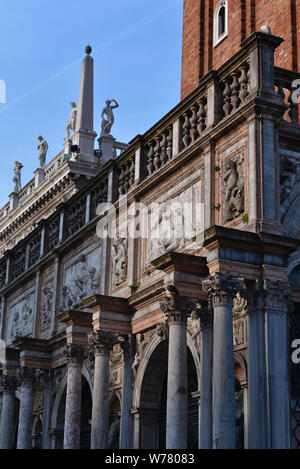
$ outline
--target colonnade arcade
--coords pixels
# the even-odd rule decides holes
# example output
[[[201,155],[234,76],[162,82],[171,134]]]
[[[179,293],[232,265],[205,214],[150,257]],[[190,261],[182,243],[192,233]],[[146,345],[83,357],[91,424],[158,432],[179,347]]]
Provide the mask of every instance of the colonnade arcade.
[[[198,257],[172,253],[157,260],[154,267],[168,273],[164,287],[153,290],[152,299],[158,306],[155,319],[148,327],[133,319],[138,307],[138,296],[133,303],[126,299],[96,295],[83,301],[83,309],[63,312],[58,319],[66,325],[66,330],[57,341],[50,344],[46,341],[28,338],[18,339],[8,354],[20,354],[7,360],[2,376],[3,392],[0,435],[2,448],[11,448],[15,445],[14,436],[17,431],[16,446],[20,449],[32,448],[32,433],[37,443],[44,447],[72,449],[83,447],[108,448],[112,400],[121,418],[119,443],[120,448],[165,448],[169,449],[258,447],[283,448],[289,446],[290,423],[289,375],[287,320],[291,294],[288,283],[266,279],[257,280],[217,272],[211,276],[203,259]],[[118,342],[123,350],[123,366],[122,389],[118,396],[109,389],[109,367],[110,351]],[[36,384],[42,377],[46,382],[43,403],[43,417],[32,419]],[[15,390],[20,401],[17,430],[13,428],[16,409]],[[145,335],[142,349],[137,348],[137,335]],[[119,398],[120,410],[116,403]]]

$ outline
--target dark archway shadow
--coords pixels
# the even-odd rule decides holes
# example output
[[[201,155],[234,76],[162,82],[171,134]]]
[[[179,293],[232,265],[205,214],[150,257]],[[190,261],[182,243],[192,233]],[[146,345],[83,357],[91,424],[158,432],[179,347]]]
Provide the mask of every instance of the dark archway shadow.
[[[140,408],[140,449],[166,449],[166,417],[167,395],[167,378],[168,356],[168,341],[163,341],[155,349],[150,359],[145,372],[141,389]],[[198,401],[192,398],[192,393],[198,390],[196,367],[191,353],[188,347],[188,445],[188,449],[196,449],[198,446]]]

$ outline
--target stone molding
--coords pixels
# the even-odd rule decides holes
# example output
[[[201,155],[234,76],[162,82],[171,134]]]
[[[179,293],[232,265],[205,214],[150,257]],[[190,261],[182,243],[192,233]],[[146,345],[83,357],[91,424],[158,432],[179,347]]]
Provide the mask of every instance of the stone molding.
[[[105,355],[109,356],[110,352],[114,346],[118,343],[118,339],[116,334],[113,334],[109,332],[98,331],[94,331],[94,332],[88,335],[88,341],[89,347],[92,353],[96,355]]]
[[[207,293],[209,298],[212,302],[213,306],[226,305],[232,305],[235,296],[237,292],[241,290],[243,286],[243,280],[241,279],[219,273],[217,273],[214,277],[210,276],[210,278],[202,281],[202,286],[203,290]]]

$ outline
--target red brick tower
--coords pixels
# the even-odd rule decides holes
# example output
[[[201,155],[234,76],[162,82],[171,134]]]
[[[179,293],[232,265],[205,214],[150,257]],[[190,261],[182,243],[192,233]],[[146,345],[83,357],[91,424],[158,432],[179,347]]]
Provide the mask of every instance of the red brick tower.
[[[284,41],[277,50],[275,64],[280,67],[296,71],[300,71],[300,0],[184,0],[183,33],[182,78],[181,95],[182,99],[197,88],[200,78],[212,69],[217,69],[239,50],[241,42],[253,32],[258,30],[266,24],[270,27],[273,35],[282,37]]]

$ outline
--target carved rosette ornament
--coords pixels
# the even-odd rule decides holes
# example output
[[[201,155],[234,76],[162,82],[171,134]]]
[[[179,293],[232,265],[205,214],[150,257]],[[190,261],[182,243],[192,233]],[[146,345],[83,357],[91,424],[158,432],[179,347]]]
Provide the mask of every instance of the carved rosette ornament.
[[[2,387],[3,391],[3,393],[8,394],[13,394],[15,391],[17,387],[17,382],[16,378],[17,377],[4,375],[0,377],[0,386]]]
[[[187,317],[190,309],[190,304],[187,298],[179,296],[179,294],[173,294],[164,298],[160,302],[160,307],[161,311],[165,313],[167,320],[169,324],[176,323],[183,323],[187,321]]]
[[[85,360],[87,356],[87,352],[84,346],[83,345],[75,344],[67,344],[64,349],[63,353],[66,358],[67,358],[67,362],[68,366],[75,366],[82,365],[83,361]]]
[[[213,277],[211,276],[210,278],[202,281],[202,287],[204,291],[208,293],[209,298],[212,302],[213,306],[225,305],[227,304],[231,305],[236,294],[242,289],[244,281],[242,279],[236,278],[219,273],[218,273]]]
[[[117,335],[108,332],[98,331],[94,331],[93,333],[89,334],[88,339],[89,347],[92,353],[100,355],[109,355],[112,348],[118,343],[118,339]]]
[[[33,386],[35,377],[35,371],[33,368],[27,367],[22,367],[17,370],[17,385],[20,386]]]

